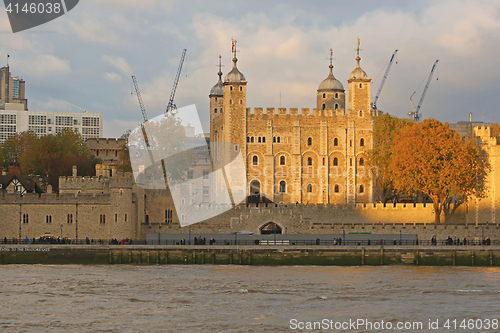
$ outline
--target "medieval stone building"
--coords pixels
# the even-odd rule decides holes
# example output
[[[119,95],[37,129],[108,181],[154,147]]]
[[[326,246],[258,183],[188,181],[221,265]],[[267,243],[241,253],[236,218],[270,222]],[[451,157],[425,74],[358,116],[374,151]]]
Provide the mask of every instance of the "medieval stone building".
[[[219,69],[219,82],[210,90],[210,120],[211,142],[228,142],[238,146],[246,160],[248,194],[255,197],[265,197],[273,202],[298,203],[335,203],[348,204],[373,202],[373,183],[365,164],[365,152],[373,146],[373,122],[379,111],[370,109],[370,90],[371,80],[360,65],[359,42],[355,68],[348,79],[348,104],[345,106],[345,91],[341,82],[334,77],[331,56],[328,77],[320,83],[317,92],[317,105],[314,109],[280,108],[276,112],[275,108],[248,108],[246,100],[248,82],[237,66],[235,41],[233,45],[234,56],[232,68],[222,82],[222,73]]]

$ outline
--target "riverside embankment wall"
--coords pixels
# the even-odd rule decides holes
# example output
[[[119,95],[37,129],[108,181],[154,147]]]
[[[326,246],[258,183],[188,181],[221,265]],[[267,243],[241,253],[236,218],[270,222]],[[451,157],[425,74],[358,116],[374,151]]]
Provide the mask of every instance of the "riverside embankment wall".
[[[455,265],[464,266],[500,266],[500,246],[261,246],[153,246],[141,245],[137,246],[75,245],[1,245],[0,250],[0,264],[4,265],[11,264],[141,264],[145,265],[162,264],[175,264],[182,265],[193,264],[276,265],[335,265],[348,266],[371,265],[426,265],[451,266]]]

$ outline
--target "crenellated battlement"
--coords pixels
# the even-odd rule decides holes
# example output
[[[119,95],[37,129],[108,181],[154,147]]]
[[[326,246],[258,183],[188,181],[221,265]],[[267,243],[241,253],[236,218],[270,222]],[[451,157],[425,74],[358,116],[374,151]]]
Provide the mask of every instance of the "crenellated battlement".
[[[57,205],[70,204],[93,204],[97,205],[108,204],[110,203],[110,193],[54,193],[32,194],[31,193],[23,196],[16,194],[6,194],[0,197],[0,204],[10,205],[41,204],[53,204]]]
[[[299,108],[266,108],[264,113],[264,108],[260,107],[252,108],[247,108],[247,117],[251,120],[268,120],[277,119],[285,117],[324,117],[328,118],[336,116],[345,116],[345,109],[338,109],[334,110],[330,108],[323,110],[316,108],[311,109],[309,108],[301,108],[299,114]]]

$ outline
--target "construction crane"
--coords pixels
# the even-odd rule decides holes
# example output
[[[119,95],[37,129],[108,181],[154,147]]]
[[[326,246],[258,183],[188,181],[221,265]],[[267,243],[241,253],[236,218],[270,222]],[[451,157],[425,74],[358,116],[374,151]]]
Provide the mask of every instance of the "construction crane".
[[[174,101],[174,98],[178,83],[182,69],[183,64],[187,50],[188,49],[183,49],[183,50],[179,66],[174,82],[173,87],[168,104],[166,109],[165,114],[168,114],[170,111],[173,115],[177,113],[177,107]]]
[[[384,75],[376,95],[373,102],[371,104],[371,108],[374,110],[378,109],[377,108],[376,104],[381,92],[387,78],[388,74],[390,70],[394,59],[398,51],[398,49],[396,49],[393,53],[390,60],[388,64]]]
[[[88,112],[88,110],[86,110],[80,107],[75,105],[68,102],[66,103],[76,108],[83,110],[84,112]]]
[[[137,96],[141,110],[143,117],[145,123],[146,121],[147,123],[148,119],[144,105],[142,99],[137,82],[136,77],[134,76],[132,76],[132,78]]]
[[[436,60],[433,65],[428,77],[427,82],[425,86],[419,102],[416,108],[415,107],[412,98],[416,92],[416,89],[414,92],[410,97],[409,99],[411,107],[413,108],[413,112],[408,112],[408,115],[414,119],[415,121],[419,121],[420,116],[419,115],[419,111],[431,81],[434,72],[436,67],[439,60]]]

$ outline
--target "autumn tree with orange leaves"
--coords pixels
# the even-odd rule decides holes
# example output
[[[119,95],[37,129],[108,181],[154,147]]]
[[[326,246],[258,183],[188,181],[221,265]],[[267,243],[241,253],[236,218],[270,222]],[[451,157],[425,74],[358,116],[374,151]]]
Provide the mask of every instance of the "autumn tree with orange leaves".
[[[395,188],[400,192],[409,194],[420,191],[429,196],[433,201],[435,216],[435,223],[440,223],[440,216],[450,199],[457,198],[464,200],[474,195],[480,198],[485,196],[485,177],[489,169],[486,153],[471,140],[464,141],[460,135],[449,128],[447,123],[443,124],[435,119],[427,119],[420,123],[415,123],[411,126],[404,127],[395,138],[390,167],[393,173],[393,180]]]

